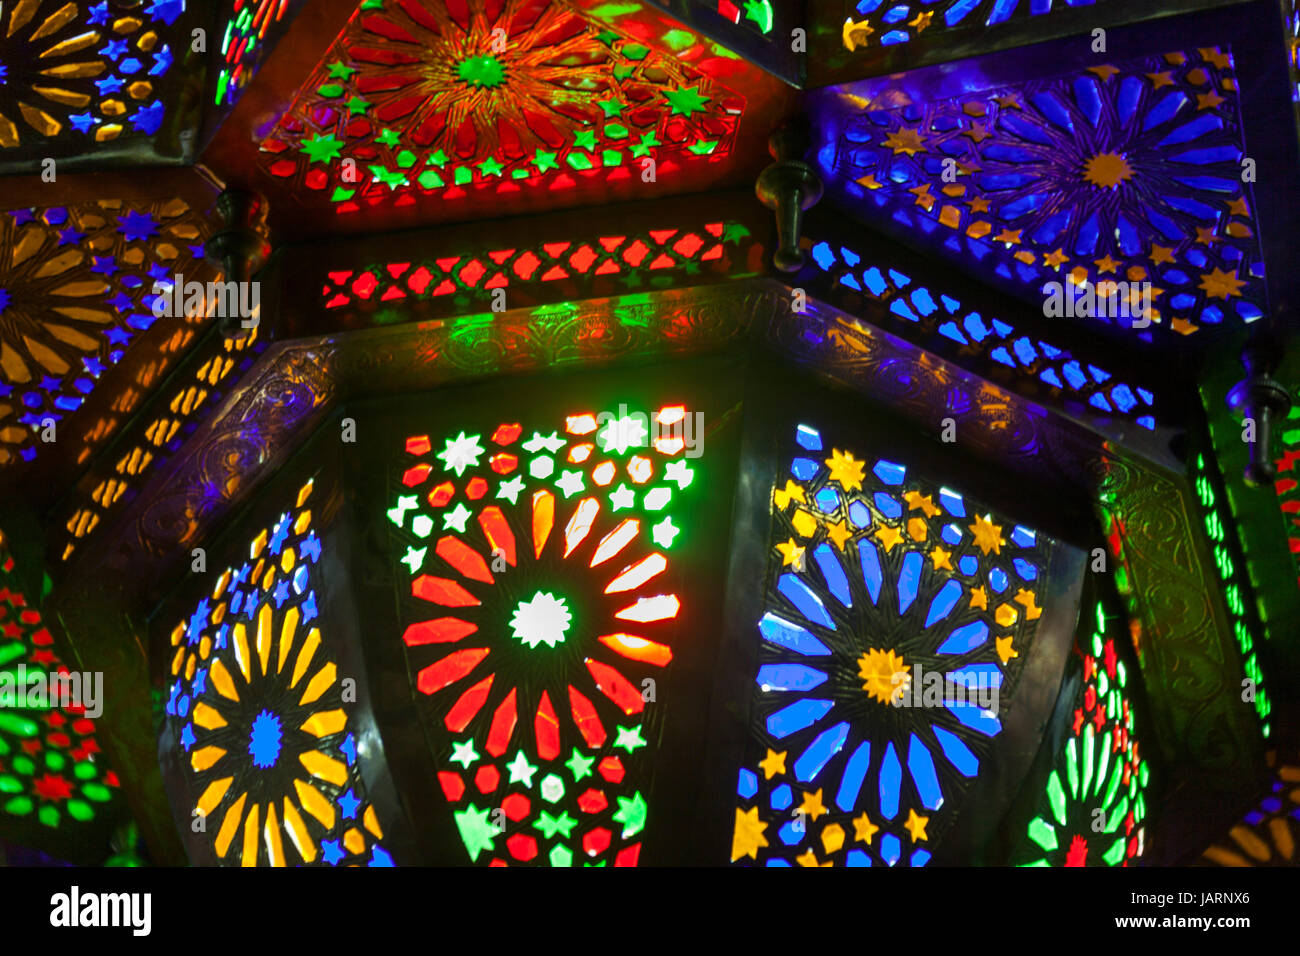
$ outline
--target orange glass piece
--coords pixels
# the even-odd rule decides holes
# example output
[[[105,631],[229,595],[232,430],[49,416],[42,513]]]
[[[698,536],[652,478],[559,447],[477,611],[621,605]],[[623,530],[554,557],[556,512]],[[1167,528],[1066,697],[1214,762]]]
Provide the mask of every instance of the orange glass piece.
[[[431,507],[438,508],[444,507],[451,499],[454,496],[455,490],[453,483],[449,481],[445,481],[432,489],[427,496],[427,500]]]
[[[432,446],[428,435],[409,437],[406,441],[405,448],[408,454],[414,455],[418,456],[428,454]]]
[[[499,506],[492,505],[485,508],[480,513],[477,520],[493,550],[494,555],[499,553],[503,556],[507,564],[512,567],[516,566],[516,538]]]
[[[649,480],[653,472],[652,464],[648,458],[639,455],[631,457],[627,464],[628,475],[634,483],[641,484]]]
[[[587,745],[591,749],[599,748],[604,744],[607,734],[592,702],[570,684],[568,688],[570,708],[575,724]]]
[[[641,712],[646,704],[639,690],[614,668],[601,662],[588,658],[584,662],[596,682],[598,689],[626,714],[630,715]]]
[[[544,760],[552,760],[560,755],[560,738],[558,721],[547,691],[543,690],[534,722],[538,756]]]
[[[565,529],[565,546],[564,557],[567,558],[589,534],[601,508],[598,499],[589,497],[581,500],[578,504]]]
[[[497,708],[493,716],[486,744],[487,751],[494,756],[500,757],[506,750],[517,723],[517,690],[513,688]]]
[[[409,646],[419,646],[434,643],[451,643],[477,631],[477,624],[453,617],[444,617],[411,624],[403,634],[403,640]]]
[[[433,694],[469,674],[489,653],[489,648],[469,648],[455,651],[421,670],[417,677],[417,687],[423,694]]]
[[[616,593],[635,589],[664,571],[667,567],[667,561],[663,554],[656,552],[623,570],[605,589],[605,593]]]
[[[595,467],[592,472],[592,479],[597,485],[606,486],[612,481],[616,473],[616,467],[612,461],[604,461]]]
[[[597,423],[595,416],[589,412],[566,417],[566,432],[575,435],[589,435],[597,429]]]
[[[407,487],[411,487],[419,484],[425,480],[432,469],[432,466],[427,464],[419,464],[406,470],[402,477],[403,484]]]
[[[501,452],[492,456],[489,462],[491,468],[495,473],[504,475],[512,472],[518,467],[518,457],[513,454],[505,452]]]
[[[502,445],[509,445],[516,441],[522,433],[522,426],[518,423],[499,425],[490,438],[495,444]]]
[[[544,490],[535,492],[533,498],[532,526],[535,557],[540,557],[554,525],[555,505],[555,497],[553,493]]]
[[[444,718],[444,723],[448,730],[454,733],[460,733],[478,713],[486,701],[495,676],[491,674],[463,692]]]
[[[599,543],[589,565],[594,567],[615,556],[623,550],[637,535],[639,528],[639,519],[624,519],[615,529],[604,536]]]
[[[490,584],[494,583],[494,579],[483,557],[455,536],[448,535],[438,540],[435,552],[465,577]]]
[[[643,623],[675,618],[680,609],[680,602],[675,594],[639,598],[634,604],[617,611],[614,616],[619,619]]]
[[[590,443],[583,443],[572,446],[568,453],[568,462],[576,464],[580,464],[588,460],[594,449],[594,445]]]
[[[480,600],[455,581],[445,578],[427,575],[418,576],[412,583],[412,594],[417,598],[448,607],[459,607],[476,606],[481,604]]]
[[[667,645],[636,636],[623,633],[602,635],[597,639],[603,644],[622,656],[656,666],[666,666],[672,659],[672,651]]]

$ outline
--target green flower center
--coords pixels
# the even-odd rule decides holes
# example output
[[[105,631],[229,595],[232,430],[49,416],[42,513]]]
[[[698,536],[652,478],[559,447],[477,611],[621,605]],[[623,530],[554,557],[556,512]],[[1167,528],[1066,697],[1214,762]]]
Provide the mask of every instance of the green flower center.
[[[485,55],[476,57],[470,57],[460,62],[457,68],[459,78],[470,86],[481,88],[495,88],[503,82],[505,77],[505,69],[501,62],[493,56]]]

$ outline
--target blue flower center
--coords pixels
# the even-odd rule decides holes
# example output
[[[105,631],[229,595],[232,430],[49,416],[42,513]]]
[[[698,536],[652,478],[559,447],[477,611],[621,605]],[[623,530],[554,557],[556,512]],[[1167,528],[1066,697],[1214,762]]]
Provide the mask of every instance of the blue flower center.
[[[249,746],[249,752],[255,766],[262,770],[272,767],[277,761],[281,748],[282,735],[280,719],[268,711],[264,709],[252,722]]]

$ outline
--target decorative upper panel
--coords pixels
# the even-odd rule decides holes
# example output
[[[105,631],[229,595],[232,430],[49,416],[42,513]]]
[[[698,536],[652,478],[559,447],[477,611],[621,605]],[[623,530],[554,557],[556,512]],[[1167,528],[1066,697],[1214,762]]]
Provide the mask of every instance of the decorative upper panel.
[[[230,0],[219,16],[221,64],[216,71],[211,103],[219,108],[232,106],[255,75],[305,0]]]
[[[1260,318],[1268,309],[1263,257],[1256,223],[1252,165],[1245,152],[1232,54],[1217,47],[1096,65],[1075,73],[888,109],[864,109],[866,102],[851,85],[822,95],[818,164],[842,200],[858,217],[914,241],[1041,307],[1045,316],[1115,329],[1150,340],[1230,329]]]
[[[41,161],[52,157],[60,165],[102,164],[107,158],[181,162],[189,158],[190,138],[184,134],[194,117],[181,115],[179,110],[186,71],[179,66],[190,54],[191,30],[198,18],[186,10],[186,0],[147,0],[127,8],[104,0],[17,0],[0,8],[0,172],[30,171]]]
[[[218,151],[216,166],[228,165],[242,175],[255,166],[257,186],[287,206],[305,207],[331,228],[372,229],[387,222],[466,218],[610,198],[641,198],[748,177],[759,162],[772,114],[745,125],[754,110],[770,109],[783,91],[778,81],[729,51],[698,36],[649,6],[599,6],[580,0],[367,0],[355,12],[272,128],[259,136],[255,153]]]
[[[77,434],[77,443],[89,445],[104,439],[193,340],[207,316],[159,318],[156,289],[170,298],[177,274],[202,280],[214,276],[202,257],[202,246],[210,227],[201,210],[184,198],[162,199],[103,199],[55,206],[14,209],[0,213],[0,468],[20,460],[31,461],[58,438],[59,423],[101,393],[103,382],[113,379],[103,419]],[[147,360],[129,376],[111,374],[130,353]]]

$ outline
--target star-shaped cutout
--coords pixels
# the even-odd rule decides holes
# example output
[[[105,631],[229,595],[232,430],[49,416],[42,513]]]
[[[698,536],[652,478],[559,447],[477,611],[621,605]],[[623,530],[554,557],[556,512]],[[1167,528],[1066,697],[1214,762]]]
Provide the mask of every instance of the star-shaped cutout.
[[[339,840],[324,840],[321,844],[324,861],[331,865],[335,865],[345,857],[345,854],[341,848]]]
[[[647,742],[641,734],[639,725],[628,727],[616,725],[617,733],[614,747],[622,747],[630,754],[641,747],[646,746]]]
[[[344,105],[350,115],[353,116],[364,115],[372,104],[361,97],[353,96],[346,101]]]
[[[472,511],[465,506],[463,502],[458,502],[456,508],[443,514],[443,531],[453,528],[462,534],[466,532],[466,522],[473,515]]]
[[[609,495],[612,510],[615,512],[633,507],[635,500],[635,493],[624,483],[620,483],[617,489]]]
[[[879,542],[884,547],[887,554],[892,552],[892,548],[897,545],[902,541],[902,532],[897,528],[886,524],[883,524],[877,529],[874,535]]]
[[[544,449],[549,453],[553,454],[565,446],[565,440],[558,437],[558,433],[554,431],[545,437],[535,430],[532,437],[521,446],[528,452],[537,452]]]
[[[971,593],[970,606],[973,609],[980,609],[987,610],[988,605],[987,598],[987,593],[983,585],[972,589]]]
[[[575,747],[569,760],[565,761],[565,766],[570,770],[575,782],[579,781],[592,774],[591,766],[595,763],[595,758],[581,754],[579,750]]]
[[[777,549],[783,557],[783,567],[792,565],[798,570],[804,570],[804,562],[805,548],[800,546],[791,538],[787,542],[777,544]]]
[[[444,451],[437,453],[436,457],[443,462],[445,468],[455,472],[459,478],[468,467],[476,467],[484,450],[479,444],[479,435],[467,436],[462,430],[456,439],[446,439]]]
[[[831,457],[824,462],[830,469],[829,480],[838,482],[845,490],[850,491],[861,488],[865,470],[865,462],[854,459],[851,453],[843,452],[835,449]]]
[[[736,815],[731,858],[733,862],[747,856],[756,860],[758,849],[769,845],[764,833],[768,824],[759,819],[757,806],[746,811],[736,808]]]
[[[1011,658],[1020,656],[1014,649],[1012,645],[1013,639],[1013,635],[1007,635],[1004,637],[1000,637],[995,639],[996,650],[1004,666]]]
[[[622,838],[627,839],[635,835],[643,830],[647,813],[647,806],[639,791],[634,793],[632,797],[617,796],[618,810],[613,814],[612,819],[617,822],[623,824]]]
[[[855,837],[855,841],[864,842],[870,846],[873,837],[878,831],[880,827],[875,826],[869,818],[868,814],[864,812],[861,816],[854,818],[852,822],[854,827]]]
[[[405,555],[400,561],[408,566],[410,573],[414,576],[423,564],[427,552],[427,548],[420,548],[418,549],[408,546]]]
[[[816,857],[815,853],[810,847],[806,852],[795,857],[795,861],[801,867],[810,868],[825,867],[829,867],[833,866],[833,862],[829,860],[824,863],[819,862]]]
[[[691,88],[685,88],[678,90],[667,90],[662,94],[672,107],[671,111],[672,115],[683,115],[689,117],[696,112],[704,112],[705,105],[709,102],[709,98],[698,93],[698,85]]]
[[[951,563],[951,553],[940,546],[936,545],[931,552],[930,557],[931,557],[934,570],[938,570],[944,568],[950,571],[955,570]]]
[[[300,150],[308,154],[312,162],[327,162],[332,159],[339,157],[344,143],[341,139],[328,135],[323,136],[318,135],[301,140]]]
[[[774,500],[778,510],[785,510],[792,500],[801,503],[807,503],[806,493],[803,487],[788,479],[785,488],[774,491]]]
[[[496,498],[503,499],[508,499],[512,504],[516,504],[518,496],[523,490],[525,483],[521,475],[517,475],[509,480],[502,481],[499,485]]]
[[[559,165],[556,158],[557,154],[554,152],[548,152],[539,148],[536,152],[532,162],[536,167],[539,174],[544,173],[549,170],[558,168]]]
[[[665,549],[670,548],[679,532],[679,530],[672,521],[671,517],[665,517],[662,521],[654,525],[652,531],[652,537],[656,545]]]
[[[678,460],[667,465],[664,474],[664,480],[677,482],[679,489],[684,489],[691,484],[694,474],[694,470],[688,467],[685,460]]]
[[[349,67],[340,61],[336,61],[327,65],[328,74],[331,79],[349,79],[357,70]]]
[[[986,555],[990,553],[1000,554],[1000,548],[1006,541],[1002,536],[1002,528],[992,522],[990,516],[986,515],[981,517],[977,515],[973,524],[969,525],[969,530],[973,533],[975,545]]]
[[[509,775],[509,783],[522,783],[525,788],[531,788],[533,776],[539,768],[528,761],[522,750],[518,750],[512,762],[506,765]]]
[[[837,548],[843,552],[848,541],[851,537],[852,533],[844,519],[836,523],[827,523],[826,528],[829,539],[834,543]]]
[[[562,491],[566,499],[584,490],[584,483],[582,473],[576,470],[569,471],[567,470],[562,472],[561,476],[556,482],[557,487]]]
[[[819,789],[815,792],[805,792],[798,811],[814,821],[829,811],[824,805],[822,797],[823,789]]]
[[[545,838],[550,839],[558,832],[564,839],[568,838],[573,828],[577,825],[577,821],[569,815],[567,811],[562,812],[558,817],[552,817],[547,811],[542,810],[533,826],[542,831]]]
[[[758,765],[763,772],[767,780],[778,774],[783,774],[787,772],[785,764],[788,751],[778,753],[769,748],[765,757]]]
[[[472,738],[460,743],[453,742],[453,753],[450,759],[451,762],[460,763],[463,768],[467,769],[473,763],[478,760],[480,756],[474,748],[473,739]]]
[[[934,504],[931,496],[922,494],[916,491],[905,492],[904,498],[909,507],[909,510],[922,510],[926,517],[933,517],[939,513],[938,507]]]
[[[909,808],[909,816],[907,821],[904,825],[909,832],[914,843],[927,840],[926,827],[930,818],[918,815],[914,809]]]

